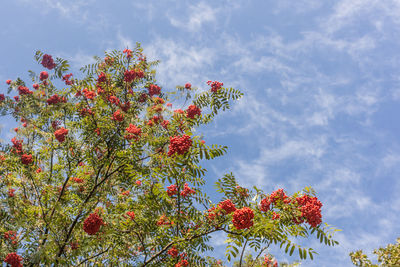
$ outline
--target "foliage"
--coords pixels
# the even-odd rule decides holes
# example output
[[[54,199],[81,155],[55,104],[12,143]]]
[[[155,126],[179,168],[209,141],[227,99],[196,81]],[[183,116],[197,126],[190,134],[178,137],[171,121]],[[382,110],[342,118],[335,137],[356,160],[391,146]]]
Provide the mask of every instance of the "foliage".
[[[355,251],[350,253],[350,256],[353,264],[357,266],[400,266],[400,238],[398,238],[396,244],[389,244],[383,248],[375,249],[373,253],[378,256],[378,264],[372,264],[371,260],[364,254],[362,250]]]
[[[249,189],[239,186],[233,174],[226,174],[215,185],[224,198],[213,205],[203,188],[206,169],[201,166],[202,160],[212,160],[226,153],[227,147],[207,144],[194,131],[201,125],[210,123],[221,111],[228,110],[231,102],[240,99],[243,95],[239,90],[222,87],[222,83],[209,81],[212,90],[197,92],[190,84],[168,91],[157,85],[154,68],[158,62],[148,62],[139,44],[132,50],[106,52],[104,60],[96,56],[96,63],[83,67],[84,78],[80,79],[68,73],[69,67],[67,60],[57,58],[54,62],[51,56],[38,51],[34,58],[51,72],[30,73],[34,90],[20,78],[8,82],[10,92],[18,92],[17,97],[0,96],[0,110],[2,115],[10,115],[23,124],[16,128],[16,137],[11,140],[11,144],[1,144],[0,159],[0,232],[4,234],[0,241],[0,258],[18,262],[21,255],[25,265],[50,265],[77,266],[86,264],[112,266],[120,264],[134,266],[202,266],[217,260],[206,256],[204,252],[214,250],[209,241],[213,232],[225,232],[227,236],[227,261],[239,260],[238,266],[244,266],[243,257],[245,250],[257,252],[256,261],[272,244],[278,245],[291,256],[297,250],[300,259],[313,258],[315,250],[297,245],[293,240],[316,235],[320,242],[332,246],[338,243],[331,238],[335,229],[321,221],[320,203],[312,189],[308,188],[288,197],[281,189],[268,195],[256,187]],[[181,109],[172,110],[171,105],[181,105]]]

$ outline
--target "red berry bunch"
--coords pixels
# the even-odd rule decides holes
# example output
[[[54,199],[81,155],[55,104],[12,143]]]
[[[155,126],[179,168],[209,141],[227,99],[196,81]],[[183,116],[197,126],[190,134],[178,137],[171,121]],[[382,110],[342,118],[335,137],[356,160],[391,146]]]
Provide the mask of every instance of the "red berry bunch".
[[[14,231],[10,231],[12,230],[5,232],[3,236],[5,237],[3,238],[10,241],[14,244],[16,244],[16,237],[17,239],[16,232]]]
[[[280,218],[280,214],[275,212],[273,212],[272,220],[278,220]]]
[[[291,201],[288,198],[288,197],[283,190],[284,189],[279,189],[271,193],[270,197],[270,201],[274,204],[275,204],[280,201],[284,201],[282,202],[287,203]]]
[[[54,68],[56,65],[53,60],[52,56],[47,54],[44,54],[42,60],[41,64],[46,68],[50,70]]]
[[[10,197],[14,197],[14,193],[16,190],[12,188],[10,188],[8,192],[8,196]]]
[[[129,83],[139,78],[139,79],[144,77],[144,72],[142,70],[138,69],[134,69],[132,70],[126,70],[124,74],[124,82],[125,80],[128,84]]]
[[[276,262],[276,258],[274,262],[272,258],[269,254],[267,257],[267,254],[264,258],[264,261],[262,266],[267,267],[277,267],[278,265],[277,260]]]
[[[189,263],[186,259],[182,259],[180,262],[175,265],[175,267],[179,267],[188,266],[189,264]]]
[[[84,183],[84,180],[82,178],[76,177],[72,177],[72,179],[75,183],[79,184]]]
[[[39,80],[40,79],[42,81],[47,79],[49,75],[48,75],[47,71],[42,71],[40,74]]]
[[[226,200],[221,202],[218,204],[218,208],[219,208],[225,211],[225,214],[229,214],[237,210],[236,209],[236,208],[234,204],[230,199],[226,199]]]
[[[248,207],[245,207],[241,209],[238,209],[234,212],[232,221],[234,226],[238,229],[247,229],[253,226],[253,222],[254,214],[253,210]]]
[[[132,56],[132,50],[128,49],[124,49],[126,50],[122,50],[124,51],[122,52],[127,54],[127,56],[126,54],[127,58],[131,58]]]
[[[178,255],[179,251],[174,247],[176,246],[174,246],[168,250],[167,254],[168,254],[174,258],[178,257]]]
[[[11,139],[12,144],[13,142],[13,147],[15,151],[17,154],[21,154],[23,152],[22,147],[23,140],[17,140],[15,137]]]
[[[171,156],[175,154],[176,152],[178,155],[182,155],[184,154],[189,150],[192,145],[192,141],[189,135],[183,135],[182,136],[178,136],[170,137],[170,143],[169,147],[168,156]]]
[[[7,254],[6,258],[4,259],[4,263],[5,262],[11,265],[11,267],[22,267],[22,257],[17,254],[16,252],[12,252],[12,253]]]
[[[311,197],[307,195],[302,195],[304,196],[298,197],[296,199],[297,203],[300,205],[299,209],[302,213],[301,217],[305,219],[307,223],[309,223],[312,227],[316,227],[317,226],[322,222],[321,217],[322,219],[321,210],[322,204],[318,199],[317,197]]]
[[[50,105],[55,104],[62,102],[66,103],[67,101],[65,97],[61,97],[56,94],[47,99],[47,103]]]
[[[124,117],[124,116],[121,112],[121,110],[116,110],[118,111],[114,112],[112,119],[116,121],[120,121],[119,122],[123,121]]]
[[[197,193],[196,192],[196,191],[190,188],[186,182],[184,185],[184,187],[183,191],[180,192],[182,193],[180,193],[182,197],[185,197],[189,195]]]
[[[71,85],[73,84],[73,80],[70,80],[70,78],[74,75],[71,73],[69,74],[67,74],[62,77],[62,80],[65,81],[66,86],[67,85]]]
[[[161,122],[161,126],[166,129],[167,129],[170,122],[168,120],[164,120]]]
[[[32,155],[24,154],[21,157],[21,162],[26,165],[30,165],[28,164],[32,163],[33,160]]]
[[[97,212],[93,212],[95,213],[91,213],[85,220],[83,226],[83,230],[90,235],[93,235],[97,233],[102,225],[104,225],[103,219],[101,218]]]
[[[103,83],[105,83],[107,81],[107,77],[106,77],[105,73],[101,72],[98,76],[97,81],[98,84]]]
[[[194,105],[190,105],[187,110],[186,113],[187,113],[187,117],[191,119],[195,119],[193,118],[197,115],[200,116],[201,114],[201,109]]]
[[[191,84],[190,83],[186,83],[185,85],[185,89],[186,89],[190,90],[191,88]]]
[[[66,129],[63,127],[61,127],[61,128],[55,131],[54,134],[56,139],[61,143],[65,141],[65,137],[68,133],[68,129]]]
[[[159,218],[159,219],[156,224],[159,226],[165,225],[169,225],[173,224],[169,219],[167,216],[163,215]]]
[[[130,218],[132,220],[136,219],[135,218],[135,213],[133,211],[129,211],[126,213]]]
[[[19,86],[18,89],[19,95],[27,95],[32,94],[34,93],[27,88],[28,87],[23,86]]]
[[[136,138],[136,140],[140,137],[141,133],[141,128],[139,128],[132,124],[129,124],[129,127],[126,128],[126,131],[131,134],[125,136],[125,138],[129,140],[135,138]]]
[[[271,207],[270,208],[271,200],[267,197],[263,199],[262,199],[259,207],[261,211],[265,212],[269,211]]]
[[[152,84],[150,84],[148,88],[149,95],[152,97],[154,95],[159,95],[161,93],[161,89],[158,85]]]
[[[121,102],[120,101],[116,96],[112,95],[113,96],[110,96],[106,99],[111,103],[117,105]]]
[[[211,91],[215,93],[216,92],[223,86],[223,83],[221,83],[217,81],[211,82],[213,81],[208,81],[207,84],[211,86]]]
[[[92,99],[96,96],[96,92],[95,91],[91,91],[86,88],[85,88],[81,91],[84,93],[84,97],[88,99]]]
[[[170,195],[170,197],[176,194],[177,194],[177,185],[173,184],[167,187],[167,193],[169,197]]]
[[[208,220],[214,221],[217,217],[222,215],[222,213],[217,207],[213,207],[209,209],[208,208],[208,212],[207,216]]]

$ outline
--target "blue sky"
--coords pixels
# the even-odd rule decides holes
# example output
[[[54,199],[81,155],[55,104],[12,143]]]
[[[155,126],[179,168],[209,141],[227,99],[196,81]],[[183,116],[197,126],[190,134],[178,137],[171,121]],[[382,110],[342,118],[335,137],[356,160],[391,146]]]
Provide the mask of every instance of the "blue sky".
[[[400,106],[400,59],[399,55],[400,35],[400,0],[300,0],[258,1],[240,0],[202,1],[166,1],[22,0],[0,1],[0,80],[13,79],[19,76],[27,77],[27,69],[39,69],[32,57],[37,49],[70,60],[74,70],[91,60],[93,55],[102,56],[105,50],[120,49],[134,46],[135,42],[141,42],[149,58],[162,60],[157,70],[159,83],[166,89],[189,82],[201,89],[207,89],[206,80],[220,80],[227,86],[242,90],[246,94],[229,112],[224,114],[211,126],[203,131],[206,142],[228,145],[230,149],[226,156],[208,165],[210,171],[207,178],[210,183],[225,172],[233,171],[243,184],[249,186],[256,185],[269,192],[282,187],[291,193],[312,185],[323,203],[323,217],[325,221],[343,230],[337,236],[340,246],[333,248],[323,246],[313,239],[306,243],[320,253],[313,262],[306,261],[302,266],[352,266],[347,253],[359,247],[368,251],[391,242],[400,236],[400,183],[398,177],[400,173]],[[13,135],[8,129],[14,124],[2,118],[2,139],[9,140]],[[221,257],[223,249],[222,236],[216,236],[213,240]],[[283,254],[276,253],[278,260],[295,260]],[[6,83],[2,84],[0,91],[6,92]]]

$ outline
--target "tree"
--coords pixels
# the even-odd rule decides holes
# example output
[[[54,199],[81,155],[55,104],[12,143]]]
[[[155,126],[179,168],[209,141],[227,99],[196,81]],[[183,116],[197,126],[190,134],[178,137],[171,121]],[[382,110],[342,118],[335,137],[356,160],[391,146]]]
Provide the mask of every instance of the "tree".
[[[353,264],[357,266],[366,266],[364,267],[371,266],[400,266],[400,238],[398,238],[396,244],[389,244],[383,248],[375,249],[373,253],[378,256],[378,264],[372,264],[371,260],[364,254],[362,250],[355,251],[350,253],[350,256]]]
[[[85,264],[147,266],[168,266],[203,265],[217,261],[203,254],[213,248],[209,241],[212,233],[220,231],[227,233],[227,260],[237,259],[242,267],[244,252],[249,249],[257,253],[256,261],[272,244],[278,245],[291,255],[296,248],[301,259],[312,257],[315,251],[292,242],[290,238],[306,238],[313,234],[326,245],[336,245],[331,234],[337,230],[322,223],[320,202],[310,187],[289,197],[282,188],[268,195],[256,187],[249,189],[239,186],[233,174],[227,174],[215,184],[224,199],[214,205],[202,188],[206,171],[200,164],[204,160],[211,160],[224,154],[228,147],[208,144],[195,133],[195,129],[212,121],[218,113],[229,109],[231,102],[240,99],[243,95],[239,90],[223,87],[223,83],[209,81],[210,90],[197,93],[189,83],[170,91],[164,90],[156,83],[154,67],[158,62],[148,62],[139,44],[135,49],[105,53],[105,59],[96,57],[96,63],[82,67],[83,77],[79,78],[68,72],[69,66],[66,60],[56,58],[38,51],[35,57],[38,63],[50,71],[30,72],[32,91],[22,79],[8,80],[9,90],[19,92],[15,97],[0,95],[1,115],[11,115],[23,125],[15,129],[16,135],[9,144],[1,144],[0,191],[0,229],[2,233],[0,257],[11,266],[46,264],[77,266]],[[172,104],[182,108],[173,110]]]

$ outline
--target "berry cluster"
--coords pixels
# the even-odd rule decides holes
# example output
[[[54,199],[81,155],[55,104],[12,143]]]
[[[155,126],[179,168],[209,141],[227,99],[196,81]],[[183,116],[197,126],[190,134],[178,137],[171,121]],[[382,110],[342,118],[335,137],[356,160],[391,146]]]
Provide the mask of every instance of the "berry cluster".
[[[290,202],[290,199],[289,201],[288,197],[283,190],[284,189],[279,189],[271,193],[270,198],[270,200],[274,205],[281,201],[286,204]]]
[[[161,89],[158,85],[152,84],[150,84],[148,88],[149,95],[152,97],[154,95],[159,95],[161,93]]]
[[[81,91],[84,93],[84,97],[88,99],[92,99],[96,96],[96,92],[95,91],[91,91],[86,88],[85,88]]]
[[[175,265],[175,267],[179,267],[188,266],[189,264],[189,262],[185,259],[183,259]]]
[[[177,185],[175,184],[173,184],[167,187],[167,193],[169,197],[170,195],[170,197],[176,194],[177,194]]]
[[[267,197],[263,199],[262,199],[260,204],[259,209],[264,212],[268,212],[269,211],[271,207],[270,208],[271,200]]]
[[[47,99],[47,100],[48,105],[56,104],[61,102],[66,103],[67,101],[65,97],[61,97],[56,94]]]
[[[131,70],[126,70],[124,74],[124,81],[128,83],[129,83],[139,78],[139,79],[144,77],[144,72],[142,70],[138,69],[139,70],[135,69]]]
[[[171,225],[174,223],[170,221],[167,216],[163,215],[159,218],[159,219],[156,224],[159,226],[166,225]]]
[[[42,81],[47,79],[48,77],[49,76],[47,71],[42,71],[40,74],[39,79]]]
[[[120,122],[124,120],[124,116],[121,112],[121,110],[117,110],[117,111],[113,113],[113,117],[112,118],[113,120],[118,121]]]
[[[172,257],[174,258],[178,257],[178,255],[179,251],[174,247],[176,246],[174,246],[168,250],[167,253],[168,254]]]
[[[264,261],[262,266],[267,267],[277,267],[278,265],[277,261],[276,258],[274,262],[272,258],[269,254],[267,257],[267,254],[264,258]]]
[[[182,155],[184,154],[189,150],[192,145],[192,141],[189,135],[183,135],[182,136],[178,136],[170,137],[170,143],[169,147],[168,156],[171,156],[175,154],[176,152],[178,155]]]
[[[242,209],[238,209],[234,212],[232,221],[234,226],[238,229],[247,229],[253,226],[253,222],[254,214],[253,210],[247,207],[243,207]]]
[[[71,73],[69,74],[67,74],[62,77],[62,80],[65,81],[66,86],[67,85],[71,85],[73,84],[73,80],[70,80],[70,78],[74,75]]]
[[[83,226],[83,230],[90,235],[93,235],[97,233],[102,225],[104,225],[103,219],[100,217],[98,213],[94,212],[95,213],[91,213],[85,220]]]
[[[124,51],[122,52],[127,54],[127,56],[126,54],[127,58],[131,58],[132,56],[132,50],[128,49],[124,49],[126,50],[122,50]]]
[[[63,127],[61,127],[61,128],[55,131],[54,134],[56,139],[61,143],[65,141],[65,138],[68,133],[68,129],[66,129]]]
[[[190,105],[187,110],[186,113],[187,113],[187,117],[191,119],[195,119],[193,118],[197,115],[200,116],[201,114],[201,109],[198,107],[194,105]]]
[[[3,236],[5,237],[3,238],[12,242],[12,244],[16,244],[17,243],[16,238],[17,238],[16,233],[15,231],[10,231],[12,230],[5,232]]]
[[[8,192],[8,196],[10,197],[14,197],[14,193],[16,190],[12,188],[10,188]]]
[[[75,183],[79,184],[84,183],[84,180],[82,178],[76,177],[72,177],[72,179]]]
[[[222,215],[222,212],[217,207],[213,207],[209,209],[208,208],[208,212],[207,216],[208,220],[214,221],[217,217]]]
[[[300,207],[299,208],[302,214],[301,215],[302,218],[298,221],[303,221],[301,220],[305,219],[307,223],[314,227],[318,226],[322,221],[321,218],[322,218],[321,211],[322,204],[318,199],[317,197],[311,197],[307,195],[304,195],[300,197],[295,198]]]
[[[215,92],[214,93],[218,91],[223,85],[224,84],[217,81],[211,82],[213,81],[208,81],[207,84],[211,86],[211,92]]]
[[[225,214],[229,214],[235,211],[236,211],[236,209],[235,205],[230,199],[226,199],[226,200],[221,202],[218,204],[218,208],[219,208],[225,211]]]
[[[27,154],[23,154],[21,157],[21,162],[26,165],[27,165],[31,164],[33,160],[32,155]]]
[[[11,265],[11,267],[22,267],[22,260],[23,260],[21,256],[19,256],[16,252],[12,252],[12,253],[7,254],[6,258],[4,259],[4,263],[5,262]]]
[[[105,83],[107,81],[107,77],[106,77],[105,73],[101,72],[98,76],[97,81],[98,84]]]
[[[15,137],[11,139],[11,141],[13,144],[13,146],[15,153],[20,154],[24,153],[23,152],[22,147],[23,140],[17,140]]]
[[[126,131],[131,134],[125,136],[125,138],[129,140],[135,138],[136,138],[136,140],[140,137],[141,133],[141,128],[139,128],[132,124],[129,124],[129,127],[126,128]]]
[[[197,193],[196,192],[196,191],[190,188],[186,182],[184,185],[184,187],[183,191],[181,191],[180,195],[183,197],[185,197],[189,195]]]
[[[135,213],[133,211],[129,211],[125,213],[131,218],[129,219],[133,220],[135,219]]]
[[[50,70],[54,68],[56,65],[53,60],[52,56],[47,54],[44,54],[42,60],[41,64],[46,68]]]
[[[16,89],[18,89],[19,95],[26,95],[33,94],[33,92],[28,89],[28,88],[24,86],[20,86]]]

